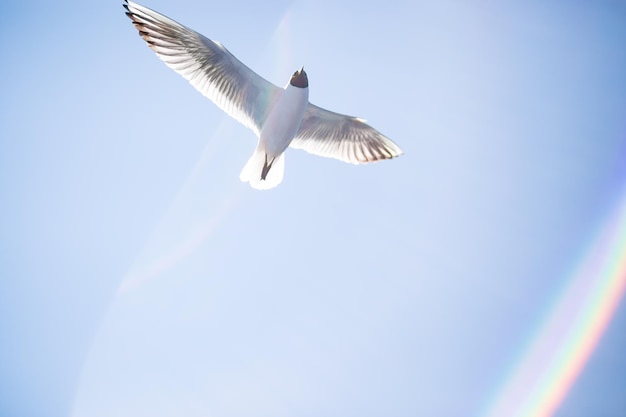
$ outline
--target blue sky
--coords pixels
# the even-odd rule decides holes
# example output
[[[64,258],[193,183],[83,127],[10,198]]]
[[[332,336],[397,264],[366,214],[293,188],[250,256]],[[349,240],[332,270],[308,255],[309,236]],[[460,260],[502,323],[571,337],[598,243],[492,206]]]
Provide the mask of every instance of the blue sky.
[[[365,118],[406,151],[399,159],[358,167],[289,149],[284,181],[277,189],[261,193],[238,181],[239,172],[255,148],[255,135],[228,117],[156,58],[124,15],[120,1],[82,2],[72,0],[59,4],[31,0],[0,5],[0,47],[4,57],[0,92],[0,414],[15,416],[386,416],[391,415],[480,416],[492,399],[625,189],[626,121],[626,7],[619,2],[491,2],[487,1],[343,2],[320,1],[222,2],[152,0],[144,4],[218,41],[265,78],[283,87],[294,70],[304,65],[309,76],[311,102],[329,109]],[[626,408],[622,387],[626,384],[626,311],[623,304],[556,416],[618,415]]]

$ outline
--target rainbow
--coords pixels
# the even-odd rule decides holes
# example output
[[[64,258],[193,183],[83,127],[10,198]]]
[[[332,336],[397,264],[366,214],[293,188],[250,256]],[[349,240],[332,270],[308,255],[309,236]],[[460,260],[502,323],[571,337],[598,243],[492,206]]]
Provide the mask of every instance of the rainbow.
[[[553,415],[561,404],[600,341],[626,290],[626,192],[613,213],[577,267],[562,294],[554,305],[509,377],[484,416],[491,417],[515,416],[522,417],[548,417]]]

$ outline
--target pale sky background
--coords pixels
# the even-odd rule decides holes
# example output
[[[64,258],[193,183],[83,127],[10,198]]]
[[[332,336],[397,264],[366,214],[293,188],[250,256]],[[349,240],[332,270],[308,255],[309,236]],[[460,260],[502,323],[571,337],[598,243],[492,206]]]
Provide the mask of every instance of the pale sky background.
[[[310,78],[310,101],[325,108],[365,118],[400,145],[406,154],[396,160],[358,167],[288,149],[284,181],[277,189],[261,193],[238,181],[239,172],[255,148],[256,136],[231,119],[154,56],[125,15],[121,1],[24,1],[0,4],[0,337],[0,416],[302,416],[482,416],[626,188],[626,4],[618,1],[386,1],[382,2],[149,0],[144,4],[220,42],[251,68],[282,88],[294,70],[304,65]],[[592,357],[555,416],[623,416],[626,411],[626,309],[622,303]]]

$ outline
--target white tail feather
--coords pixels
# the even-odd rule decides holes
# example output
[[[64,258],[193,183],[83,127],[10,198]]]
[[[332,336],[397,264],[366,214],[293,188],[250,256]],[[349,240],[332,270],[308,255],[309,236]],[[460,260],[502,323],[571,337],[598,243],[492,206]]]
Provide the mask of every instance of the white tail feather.
[[[263,151],[257,148],[240,173],[240,180],[243,182],[249,182],[252,187],[256,189],[263,190],[274,188],[282,182],[284,174],[284,153],[275,158],[266,176],[265,180],[261,179],[262,172],[266,161],[266,153]]]

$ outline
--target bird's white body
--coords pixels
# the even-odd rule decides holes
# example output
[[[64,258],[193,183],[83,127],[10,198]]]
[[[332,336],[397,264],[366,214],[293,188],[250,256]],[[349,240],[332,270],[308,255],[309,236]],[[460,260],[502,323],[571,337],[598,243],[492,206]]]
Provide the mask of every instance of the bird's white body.
[[[284,175],[284,153],[295,136],[299,129],[308,103],[308,87],[302,88],[294,86],[289,82],[272,108],[261,130],[256,150],[241,172],[240,179],[244,182],[249,182],[252,187],[259,189],[266,189],[273,188],[281,182]],[[271,167],[266,176],[262,175],[263,169],[269,163]]]
[[[284,169],[284,151],[289,147],[305,150],[313,154],[358,164],[393,158],[403,153],[395,143],[359,118],[336,113],[311,104],[308,100],[308,80],[303,68],[295,73],[286,87],[282,89],[264,79],[242,63],[219,42],[211,40],[163,15],[130,0],[126,0],[127,14],[143,38],[162,61],[189,81],[192,85],[224,111],[253,131],[259,138],[256,150],[240,174],[240,179],[259,189],[273,188],[282,181]]]
[[[308,87],[302,88],[287,84],[284,91],[272,109],[261,130],[259,141],[259,147],[262,147],[270,155],[274,157],[279,155],[285,151],[296,134],[300,127],[308,102],[309,91]]]

